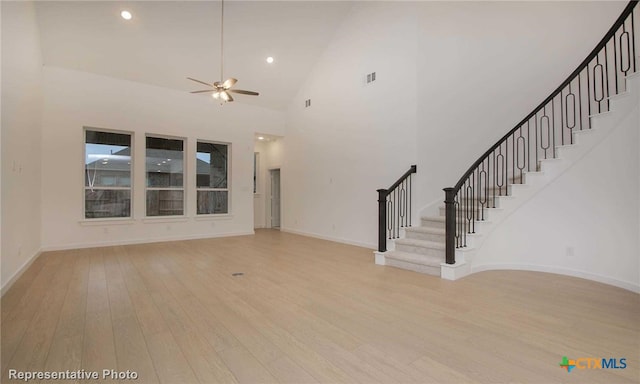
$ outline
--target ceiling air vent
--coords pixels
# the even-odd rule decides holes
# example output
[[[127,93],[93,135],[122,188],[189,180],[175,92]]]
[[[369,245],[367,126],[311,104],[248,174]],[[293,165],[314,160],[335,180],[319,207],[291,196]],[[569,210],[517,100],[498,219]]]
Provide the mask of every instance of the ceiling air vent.
[[[308,99],[306,100],[305,101],[305,108],[307,108],[311,106],[311,101],[312,100]]]
[[[373,72],[366,75],[366,82],[367,84],[371,83],[376,80],[376,72]]]

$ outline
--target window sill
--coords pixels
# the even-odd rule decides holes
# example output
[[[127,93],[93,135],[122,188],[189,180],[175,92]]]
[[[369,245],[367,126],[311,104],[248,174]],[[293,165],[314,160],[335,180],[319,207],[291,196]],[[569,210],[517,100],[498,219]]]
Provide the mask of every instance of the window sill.
[[[137,221],[132,218],[98,218],[94,219],[83,219],[79,221],[79,224],[84,226],[107,225],[128,225],[133,224]]]
[[[158,223],[179,222],[186,222],[190,219],[189,218],[185,216],[159,216],[157,217],[145,217],[145,218],[141,220],[145,223]]]
[[[200,214],[202,215],[197,215],[195,218],[196,221],[205,221],[224,220],[229,220],[233,219],[233,215],[231,214]]]

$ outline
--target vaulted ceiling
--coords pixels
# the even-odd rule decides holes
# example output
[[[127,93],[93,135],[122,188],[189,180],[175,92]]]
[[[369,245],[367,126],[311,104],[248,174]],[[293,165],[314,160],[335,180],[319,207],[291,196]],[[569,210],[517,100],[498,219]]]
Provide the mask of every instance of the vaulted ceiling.
[[[67,68],[184,91],[203,89],[197,84],[187,80],[187,76],[210,82],[220,80],[220,1],[145,1],[141,2],[79,1],[69,2],[43,1],[37,3],[37,14],[40,31],[44,65]],[[352,6],[352,2],[330,1],[225,1],[224,34],[224,77],[236,77],[239,81],[236,88],[259,91],[259,97],[238,95],[236,101],[276,109],[285,109],[329,43]],[[120,17],[120,11],[127,9],[134,15],[128,22]],[[272,65],[265,62],[268,55],[274,57]],[[209,97],[201,94],[192,97]]]

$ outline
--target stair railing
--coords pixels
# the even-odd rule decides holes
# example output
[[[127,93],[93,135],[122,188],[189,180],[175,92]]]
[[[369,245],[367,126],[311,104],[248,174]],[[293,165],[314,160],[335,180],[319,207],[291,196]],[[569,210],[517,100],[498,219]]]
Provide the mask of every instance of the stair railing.
[[[400,228],[411,227],[411,215],[412,189],[411,176],[418,171],[416,165],[412,165],[410,169],[395,182],[392,186],[387,189],[378,189],[378,252],[387,252],[387,239],[395,239],[400,237]]]
[[[467,247],[467,234],[475,233],[475,221],[484,221],[486,208],[496,208],[496,197],[506,195],[509,183],[523,183],[524,172],[539,171],[539,160],[556,157],[556,146],[573,144],[572,131],[591,129],[590,115],[609,111],[609,97],[625,90],[625,76],[637,71],[636,46],[637,21],[633,18],[637,10],[638,0],[632,0],[603,38],[587,57],[553,93],[480,157],[472,165],[452,188],[445,188],[446,264],[455,264],[455,249]]]

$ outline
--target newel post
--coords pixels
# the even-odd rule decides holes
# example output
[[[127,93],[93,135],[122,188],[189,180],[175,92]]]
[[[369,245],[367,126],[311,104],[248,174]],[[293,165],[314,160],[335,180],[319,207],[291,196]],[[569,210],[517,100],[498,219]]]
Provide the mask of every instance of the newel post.
[[[387,198],[387,189],[378,189],[378,219],[378,252],[386,252],[386,242],[387,236],[386,237],[387,208],[386,200]]]
[[[445,194],[445,209],[446,207],[445,216],[445,239],[446,243],[445,248],[445,260],[446,264],[455,264],[455,192],[454,188],[444,188]]]

